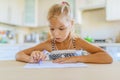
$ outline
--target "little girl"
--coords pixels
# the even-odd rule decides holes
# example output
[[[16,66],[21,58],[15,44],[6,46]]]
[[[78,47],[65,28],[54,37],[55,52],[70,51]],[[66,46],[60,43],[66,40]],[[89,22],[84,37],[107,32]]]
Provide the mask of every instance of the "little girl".
[[[95,46],[91,44],[79,37],[74,34],[73,27],[73,21],[71,17],[70,6],[67,2],[61,2],[63,3],[53,5],[50,9],[48,13],[48,18],[51,35],[51,37],[50,39],[43,42],[35,46],[24,50],[17,53],[16,56],[16,60],[31,63],[36,63],[40,61],[41,60],[45,60],[46,56],[43,52],[43,50],[47,50],[47,51],[51,52],[55,50],[79,50],[83,49],[90,53],[88,55],[76,56],[61,58],[60,58],[53,60],[53,62],[58,63],[69,63],[76,62],[93,63],[104,63],[109,64],[107,63],[112,63],[112,59],[108,53],[99,47]]]

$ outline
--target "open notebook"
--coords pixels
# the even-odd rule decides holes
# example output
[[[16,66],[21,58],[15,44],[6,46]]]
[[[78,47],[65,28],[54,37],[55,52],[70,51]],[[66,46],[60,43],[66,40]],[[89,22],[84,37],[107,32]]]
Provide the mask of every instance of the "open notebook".
[[[69,68],[82,67],[87,67],[87,64],[83,63],[64,63],[66,64],[53,63],[50,61],[42,61],[41,63],[37,63],[33,64],[28,63],[23,67],[26,68]]]

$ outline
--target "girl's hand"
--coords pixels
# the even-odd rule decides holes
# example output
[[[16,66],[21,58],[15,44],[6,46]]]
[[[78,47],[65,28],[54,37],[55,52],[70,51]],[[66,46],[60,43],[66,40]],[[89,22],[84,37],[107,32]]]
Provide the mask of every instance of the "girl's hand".
[[[43,52],[39,51],[33,51],[30,56],[30,58],[29,62],[32,63],[37,63],[41,60],[45,60],[46,56]]]
[[[68,57],[64,58],[59,58],[55,60],[53,60],[53,63],[74,63],[78,62],[79,58],[80,57],[74,57],[76,56],[72,57]]]

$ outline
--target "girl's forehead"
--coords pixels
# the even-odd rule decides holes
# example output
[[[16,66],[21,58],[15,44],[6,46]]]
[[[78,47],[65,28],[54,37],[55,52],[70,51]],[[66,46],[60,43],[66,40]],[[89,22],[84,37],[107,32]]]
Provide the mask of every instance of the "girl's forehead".
[[[50,19],[49,22],[51,26],[54,25],[52,26],[57,25],[64,25],[65,26],[69,23],[65,17],[54,17]]]
[[[51,25],[64,24],[64,23],[61,19],[55,18],[53,18],[49,20],[50,24]]]

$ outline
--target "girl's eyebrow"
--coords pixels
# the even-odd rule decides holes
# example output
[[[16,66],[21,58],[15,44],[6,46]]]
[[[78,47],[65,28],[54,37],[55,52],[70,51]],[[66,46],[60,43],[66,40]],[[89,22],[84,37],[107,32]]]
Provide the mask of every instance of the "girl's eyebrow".
[[[62,25],[61,25],[60,28],[64,26]]]
[[[62,27],[64,27],[64,25],[59,26]]]
[[[65,25],[60,25],[59,27],[61,28]],[[53,25],[49,25],[51,27],[55,27]]]

